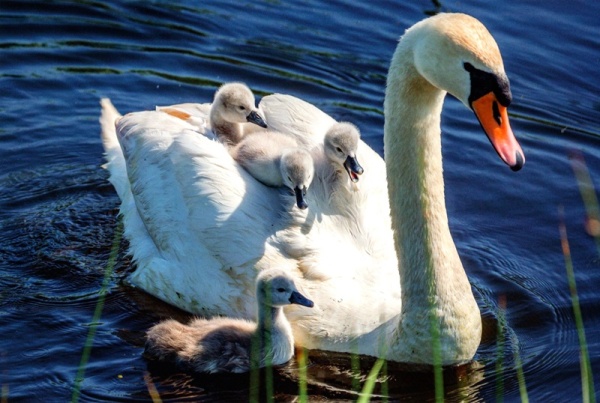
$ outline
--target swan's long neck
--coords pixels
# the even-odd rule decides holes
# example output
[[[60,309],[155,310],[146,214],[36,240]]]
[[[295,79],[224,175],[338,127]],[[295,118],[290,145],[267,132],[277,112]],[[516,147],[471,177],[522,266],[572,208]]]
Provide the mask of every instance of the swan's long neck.
[[[418,73],[412,62],[413,57],[410,49],[400,44],[394,56],[389,74],[385,104],[385,126],[384,145],[390,203],[401,282],[402,306],[397,345],[414,362],[434,362],[432,356],[436,342],[435,332],[440,331],[439,343],[442,347],[442,362],[451,362],[464,353],[467,361],[473,355],[472,339],[476,339],[475,349],[479,343],[481,323],[479,313],[467,278],[461,263],[449,229],[445,202],[442,164],[440,119],[445,93],[428,82]]]

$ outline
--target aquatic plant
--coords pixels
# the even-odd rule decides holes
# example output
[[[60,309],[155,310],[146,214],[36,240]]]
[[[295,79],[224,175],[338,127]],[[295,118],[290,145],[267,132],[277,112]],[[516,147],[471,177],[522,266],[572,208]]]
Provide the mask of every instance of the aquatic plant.
[[[122,219],[119,217],[117,225],[115,229],[115,234],[106,267],[102,284],[98,294],[98,299],[83,350],[81,359],[75,379],[75,383],[71,398],[72,402],[78,402],[82,381],[83,383],[85,370],[89,359],[95,335],[97,329],[104,305],[105,298],[116,262],[124,228]]]

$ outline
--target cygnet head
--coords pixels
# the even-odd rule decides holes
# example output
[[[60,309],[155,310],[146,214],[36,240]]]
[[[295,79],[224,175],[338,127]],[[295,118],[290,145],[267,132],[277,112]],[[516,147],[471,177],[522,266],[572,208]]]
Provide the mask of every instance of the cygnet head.
[[[255,104],[255,99],[251,90],[244,83],[228,83],[221,86],[215,94],[213,106],[224,121],[235,123],[243,123],[250,122],[258,125],[264,128],[267,128],[265,121],[258,112],[258,109]]]
[[[256,294],[259,305],[267,305],[273,307],[280,307],[292,304],[296,304],[308,307],[313,307],[314,303],[303,295],[298,291],[292,278],[286,271],[279,269],[267,269],[260,272],[256,281]]]
[[[360,134],[356,126],[347,122],[340,122],[333,125],[326,134],[324,140],[324,150],[327,157],[331,162],[336,163],[343,166],[347,172],[352,182],[357,182],[359,179],[359,175],[363,174],[364,170],[359,163],[356,155]]]
[[[287,151],[282,154],[280,164],[281,174],[285,185],[294,191],[297,207],[301,209],[306,209],[308,205],[305,200],[305,196],[309,186],[312,181],[314,174],[314,165],[313,160],[309,152],[300,148]]]

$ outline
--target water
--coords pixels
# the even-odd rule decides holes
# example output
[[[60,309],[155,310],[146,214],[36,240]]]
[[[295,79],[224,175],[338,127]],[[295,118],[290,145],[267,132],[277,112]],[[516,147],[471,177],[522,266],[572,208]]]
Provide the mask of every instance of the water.
[[[195,377],[150,365],[142,356],[144,331],[159,319],[171,316],[185,321],[189,316],[125,284],[132,267],[121,242],[116,265],[105,282],[107,293],[99,322],[92,322],[117,226],[118,199],[104,172],[98,122],[99,98],[107,95],[122,112],[153,108],[157,105],[209,100],[220,82],[244,80],[260,95],[281,91],[306,99],[340,120],[356,121],[367,143],[382,153],[382,105],[387,67],[399,34],[437,7],[431,2],[372,2],[342,1],[327,5],[314,1],[195,2],[67,1],[44,2],[3,0],[0,4],[0,225],[0,395],[10,401],[64,401],[71,398],[89,328],[97,328],[81,387],[81,401],[148,400],[153,386],[164,400],[246,400],[247,377]],[[519,400],[514,351],[521,357],[528,394],[532,401],[580,401],[579,347],[558,231],[559,206],[563,206],[596,384],[600,378],[600,252],[584,228],[585,210],[568,156],[575,152],[583,154],[596,188],[600,187],[600,97],[598,19],[600,5],[597,1],[511,1],[493,5],[472,1],[446,1],[440,10],[467,12],[484,22],[500,46],[513,89],[512,126],[526,153],[527,165],[516,175],[500,163],[471,113],[453,98],[446,101],[443,119],[446,190],[451,229],[485,319],[485,337],[473,364],[445,371],[445,393],[449,401]],[[353,399],[364,378],[351,376],[353,365],[365,376],[374,361],[366,358],[353,364],[350,356],[311,351],[309,358],[309,391],[316,399]],[[394,400],[422,401],[433,397],[431,379],[406,367],[389,363],[387,388]],[[297,366],[293,363],[275,371],[276,397],[288,401],[297,393]],[[498,371],[497,325],[501,299],[506,299],[507,332],[502,370]]]

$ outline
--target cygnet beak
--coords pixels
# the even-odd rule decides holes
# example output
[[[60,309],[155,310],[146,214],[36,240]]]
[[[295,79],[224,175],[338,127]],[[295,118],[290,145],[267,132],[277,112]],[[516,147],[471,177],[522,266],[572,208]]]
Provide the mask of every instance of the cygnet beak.
[[[347,172],[352,182],[356,182],[360,179],[358,176],[363,174],[364,170],[358,162],[357,157],[348,156],[343,165]]]
[[[302,210],[306,209],[308,206],[307,202],[306,202],[304,197],[306,194],[306,190],[305,186],[303,189],[296,187],[294,189],[294,193],[296,197],[296,203],[298,208]]]
[[[289,299],[289,303],[296,304],[312,308],[314,306],[314,302],[303,296],[303,295],[296,291],[292,291],[292,293]]]
[[[264,120],[256,111],[252,111],[246,118],[248,122],[253,123],[264,128],[267,128],[267,125]]]

